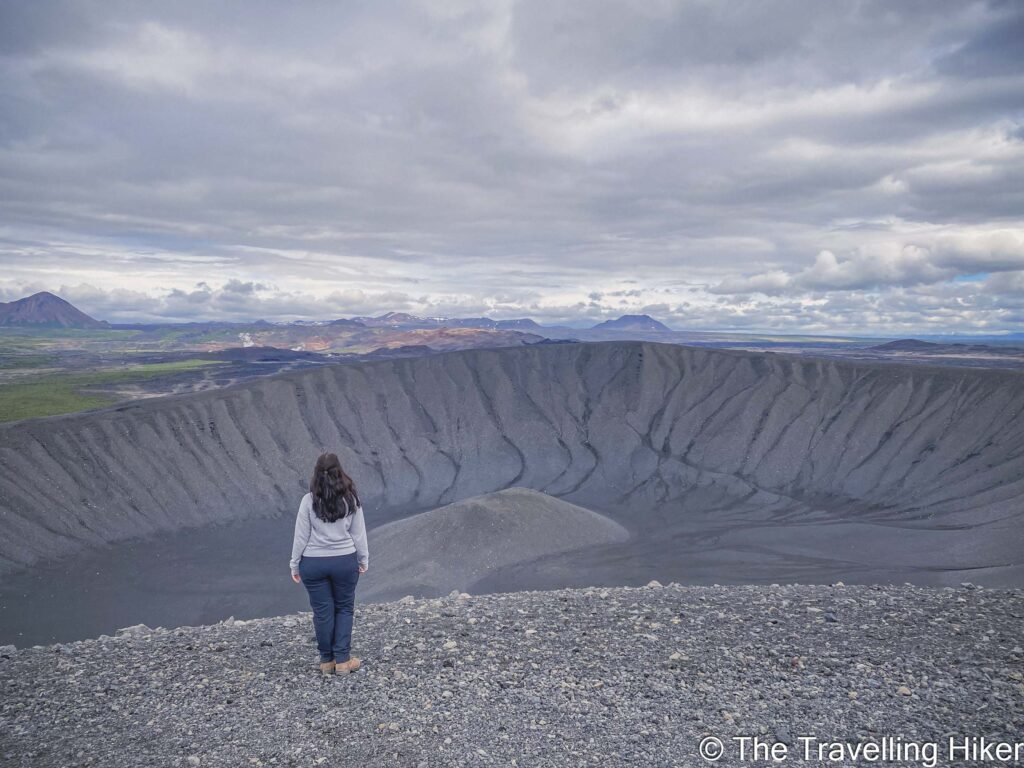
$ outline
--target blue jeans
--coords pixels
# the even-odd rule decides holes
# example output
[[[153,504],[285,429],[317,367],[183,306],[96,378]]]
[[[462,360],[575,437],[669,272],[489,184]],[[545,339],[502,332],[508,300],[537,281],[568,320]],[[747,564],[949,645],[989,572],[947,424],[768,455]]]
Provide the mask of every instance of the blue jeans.
[[[343,662],[349,660],[354,613],[355,591],[359,576],[356,552],[345,555],[324,557],[302,557],[299,566],[301,580],[308,592],[313,615],[314,628],[321,662]]]

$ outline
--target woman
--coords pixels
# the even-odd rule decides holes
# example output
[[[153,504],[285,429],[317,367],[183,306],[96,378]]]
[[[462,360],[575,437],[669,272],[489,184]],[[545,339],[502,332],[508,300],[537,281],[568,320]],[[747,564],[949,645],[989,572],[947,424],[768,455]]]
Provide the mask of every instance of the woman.
[[[368,551],[362,508],[352,480],[344,471],[335,453],[324,453],[317,460],[310,484],[310,491],[301,501],[296,520],[290,566],[293,581],[304,585],[308,591],[320,659],[320,670],[325,675],[350,673],[360,668],[360,660],[350,654],[355,592],[359,575],[366,572],[368,565]]]

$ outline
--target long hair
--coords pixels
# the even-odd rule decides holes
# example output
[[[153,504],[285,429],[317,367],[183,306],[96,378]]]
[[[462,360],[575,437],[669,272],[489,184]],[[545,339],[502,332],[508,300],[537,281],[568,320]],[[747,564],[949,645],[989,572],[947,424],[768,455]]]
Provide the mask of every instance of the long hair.
[[[310,482],[310,490],[314,512],[320,520],[331,523],[341,519],[354,512],[360,504],[353,480],[343,469],[336,454],[332,453],[323,453],[318,457]]]

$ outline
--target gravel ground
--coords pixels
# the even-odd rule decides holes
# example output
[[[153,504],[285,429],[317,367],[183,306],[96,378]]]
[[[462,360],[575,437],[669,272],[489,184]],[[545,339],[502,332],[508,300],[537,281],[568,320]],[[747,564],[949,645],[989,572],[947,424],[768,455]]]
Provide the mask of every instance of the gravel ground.
[[[740,765],[732,737],[743,735],[790,745],[794,764],[801,734],[828,741],[937,741],[952,735],[1024,741],[1024,592],[972,588],[934,590],[908,587],[669,587],[571,590],[405,601],[358,607],[355,645],[365,669],[345,678],[320,677],[308,614],[203,627],[133,632],[60,646],[0,651],[0,764],[15,766],[343,766],[507,766],[698,766],[698,741],[708,733],[726,740],[724,765]]]

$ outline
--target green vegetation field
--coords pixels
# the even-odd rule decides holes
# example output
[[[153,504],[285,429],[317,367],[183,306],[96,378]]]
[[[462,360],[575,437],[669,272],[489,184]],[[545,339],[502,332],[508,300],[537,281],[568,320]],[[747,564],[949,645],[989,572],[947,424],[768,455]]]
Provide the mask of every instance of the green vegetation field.
[[[24,351],[33,349],[56,348],[66,349],[98,344],[126,344],[139,335],[137,330],[97,330],[33,328],[1,328],[0,333],[0,354]]]
[[[4,422],[69,413],[106,406],[116,402],[117,398],[104,393],[88,392],[89,388],[135,382],[175,373],[199,369],[206,366],[221,364],[216,361],[190,359],[174,362],[143,364],[80,372],[57,373],[28,377],[0,386],[0,422]]]

